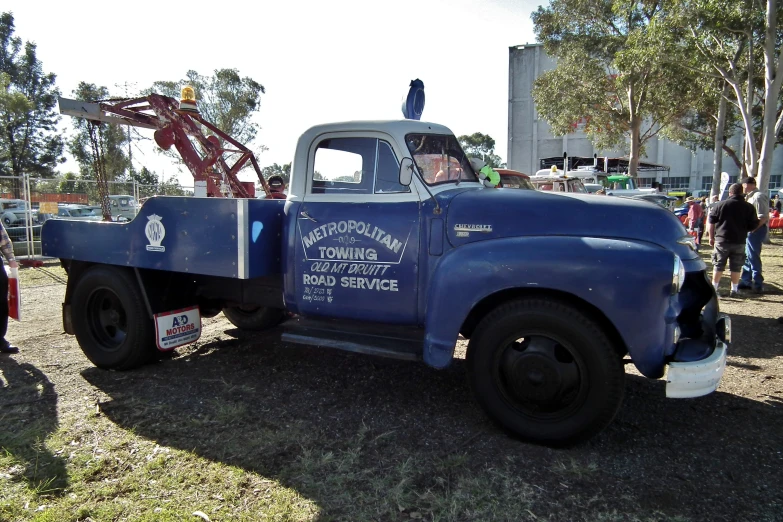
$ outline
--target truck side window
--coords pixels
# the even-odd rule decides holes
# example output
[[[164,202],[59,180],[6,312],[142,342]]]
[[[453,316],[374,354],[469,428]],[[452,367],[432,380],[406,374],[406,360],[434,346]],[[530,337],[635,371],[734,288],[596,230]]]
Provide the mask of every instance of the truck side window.
[[[373,190],[376,144],[377,139],[369,138],[331,138],[320,142],[315,152],[312,188],[312,194],[371,194]]]
[[[375,187],[375,193],[391,193],[410,192],[410,188],[399,183],[399,165],[396,156],[391,147],[387,142],[378,140],[378,152]]]

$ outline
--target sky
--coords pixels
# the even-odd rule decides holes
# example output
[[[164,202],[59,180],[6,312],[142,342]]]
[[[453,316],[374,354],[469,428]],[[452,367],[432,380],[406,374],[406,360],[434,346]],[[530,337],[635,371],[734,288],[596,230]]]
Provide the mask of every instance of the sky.
[[[540,4],[538,0],[396,0],[390,3],[364,0],[303,0],[243,2],[177,2],[138,0],[133,2],[24,0],[4,0],[0,10],[14,14],[17,37],[34,42],[45,71],[55,73],[62,96],[70,97],[80,80],[108,87],[113,96],[144,89],[159,80],[179,80],[191,69],[205,76],[220,68],[235,68],[265,86],[260,109],[253,117],[261,128],[255,142],[269,148],[257,157],[261,166],[291,162],[298,137],[312,125],[339,121],[402,118],[401,105],[411,80],[418,78],[424,82],[426,101],[422,119],[446,125],[457,135],[481,132],[496,139],[496,153],[506,160],[508,125],[508,47],[536,42],[530,15]],[[183,185],[193,185],[190,174],[153,150],[152,140],[145,140],[133,151],[134,167],[144,166],[167,178],[176,174]],[[58,170],[79,172],[71,158]],[[71,131],[70,117],[64,116],[60,125],[65,134]],[[152,131],[140,130],[149,139]]]

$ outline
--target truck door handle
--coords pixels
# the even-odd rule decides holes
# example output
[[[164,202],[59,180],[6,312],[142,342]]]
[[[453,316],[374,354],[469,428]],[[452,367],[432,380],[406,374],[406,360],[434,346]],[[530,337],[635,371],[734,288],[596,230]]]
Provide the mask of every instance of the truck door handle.
[[[301,211],[300,214],[300,216],[306,219],[310,220],[314,222],[317,222],[317,220],[312,217],[305,211]]]

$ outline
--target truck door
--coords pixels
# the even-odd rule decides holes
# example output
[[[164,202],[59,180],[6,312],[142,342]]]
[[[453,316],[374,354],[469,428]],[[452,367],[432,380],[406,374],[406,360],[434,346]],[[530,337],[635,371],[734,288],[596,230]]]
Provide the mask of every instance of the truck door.
[[[417,268],[419,249],[419,197],[415,187],[405,187],[398,183],[400,151],[395,151],[394,140],[381,133],[366,134],[334,133],[321,136],[313,144],[309,153],[307,186],[297,220],[296,271],[296,297],[299,314],[416,325],[417,319]]]

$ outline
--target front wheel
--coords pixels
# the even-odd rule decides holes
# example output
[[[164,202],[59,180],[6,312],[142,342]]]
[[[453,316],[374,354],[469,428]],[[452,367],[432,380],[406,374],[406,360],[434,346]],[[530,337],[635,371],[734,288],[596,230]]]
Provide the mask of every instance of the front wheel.
[[[236,327],[244,330],[263,331],[278,325],[284,318],[284,310],[276,308],[262,307],[225,307],[223,312],[227,319]]]
[[[86,271],[75,285],[72,301],[72,324],[78,342],[88,359],[99,368],[119,370],[125,370],[137,367],[149,361],[155,353],[154,330],[152,320],[147,312],[142,295],[137,282],[128,270],[115,267],[95,266]]]
[[[545,299],[522,299],[504,304],[492,311],[480,322],[471,338],[467,355],[468,377],[479,403],[492,419],[515,435],[534,442],[552,445],[566,445],[586,440],[598,433],[611,422],[621,405],[624,392],[624,371],[621,360],[608,338],[596,324],[579,310],[558,301]]]

